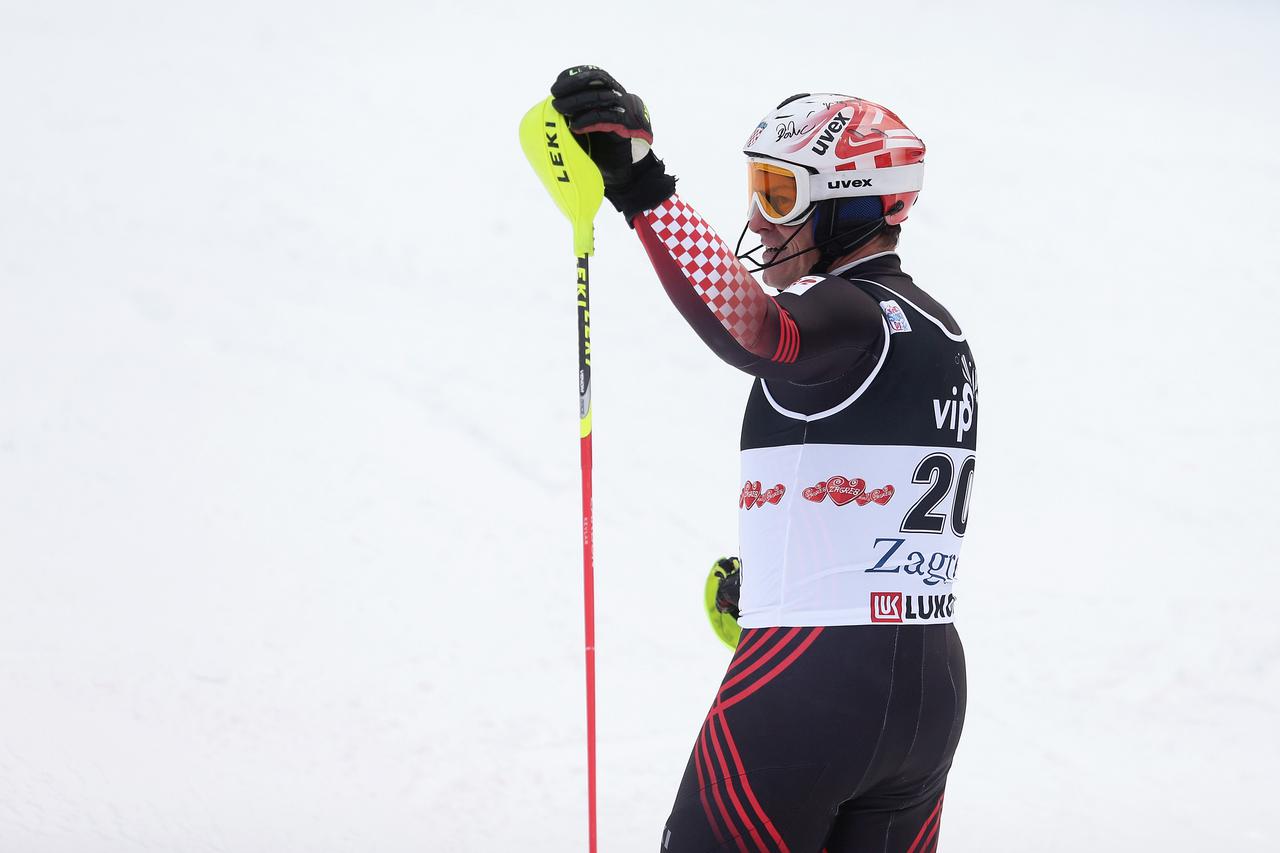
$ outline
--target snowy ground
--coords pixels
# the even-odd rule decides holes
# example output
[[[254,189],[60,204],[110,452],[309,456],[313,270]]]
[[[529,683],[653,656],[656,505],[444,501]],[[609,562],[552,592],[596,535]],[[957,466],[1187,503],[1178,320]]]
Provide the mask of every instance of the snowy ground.
[[[568,233],[521,159],[514,126],[563,65],[597,61],[647,98],[664,155],[688,199],[735,237],[742,218],[740,142],[772,104],[795,91],[842,90],[890,103],[930,145],[928,185],[903,237],[905,265],[965,323],[983,371],[982,457],[964,564],[960,625],[970,659],[970,715],[948,795],[943,851],[1274,850],[1273,771],[1280,762],[1280,635],[1272,531],[1277,460],[1277,148],[1280,16],[1274,3],[884,4],[649,3],[606,14],[581,6],[218,2],[4,3],[0,6],[0,851],[18,853],[148,851],[572,851],[585,849],[574,327]],[[708,355],[664,299],[631,233],[607,210],[593,263],[602,851],[651,851],[725,658],[697,612],[704,565],[734,548],[738,421],[748,381]]]

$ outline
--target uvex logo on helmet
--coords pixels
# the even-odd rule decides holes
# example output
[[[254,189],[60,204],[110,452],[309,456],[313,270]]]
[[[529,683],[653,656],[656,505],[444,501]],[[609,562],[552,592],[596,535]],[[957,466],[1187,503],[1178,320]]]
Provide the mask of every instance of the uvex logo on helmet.
[[[823,131],[817,137],[811,149],[814,153],[821,155],[826,154],[829,147],[849,122],[851,118],[842,111],[834,116]]]

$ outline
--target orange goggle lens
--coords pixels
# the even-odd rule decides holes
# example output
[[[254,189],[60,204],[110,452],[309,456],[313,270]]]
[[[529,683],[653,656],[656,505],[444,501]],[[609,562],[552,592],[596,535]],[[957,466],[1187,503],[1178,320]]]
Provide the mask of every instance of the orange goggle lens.
[[[758,162],[748,162],[749,188],[749,200],[753,196],[759,199],[762,209],[768,216],[779,219],[787,216],[795,209],[797,198],[797,188],[795,176],[791,171],[771,164]]]

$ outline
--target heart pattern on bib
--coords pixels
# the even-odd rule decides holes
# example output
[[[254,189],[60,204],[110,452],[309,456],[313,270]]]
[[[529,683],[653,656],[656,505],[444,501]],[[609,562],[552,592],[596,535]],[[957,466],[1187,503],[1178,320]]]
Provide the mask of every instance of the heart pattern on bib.
[[[763,489],[760,481],[751,481],[746,481],[740,494],[739,504],[740,508],[749,510],[754,507],[760,507],[766,504],[778,505],[787,491],[785,487],[781,482],[768,489]]]
[[[881,506],[887,505],[895,493],[894,487],[890,485],[868,491],[866,481],[861,478],[849,478],[839,475],[835,475],[810,487],[805,488],[802,492],[803,497],[811,502],[820,503],[829,496],[833,504],[842,507],[854,502],[859,506],[865,506],[873,502]]]
[[[826,498],[827,494],[827,482],[823,481],[814,486],[805,488],[802,492],[803,497],[808,500],[815,502],[820,502]]]
[[[827,491],[833,503],[839,506],[844,506],[853,501],[859,500],[864,494],[866,489],[866,481],[860,478],[849,479],[838,475],[829,478],[826,482]]]

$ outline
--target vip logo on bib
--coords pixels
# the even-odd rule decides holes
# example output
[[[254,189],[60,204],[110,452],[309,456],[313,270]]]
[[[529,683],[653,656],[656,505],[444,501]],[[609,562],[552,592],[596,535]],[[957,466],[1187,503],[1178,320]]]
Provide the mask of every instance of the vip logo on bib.
[[[866,506],[872,502],[882,506],[887,505],[895,493],[894,486],[888,485],[867,491],[865,479],[859,478],[850,479],[840,475],[836,475],[803,490],[802,494],[805,499],[819,504],[829,497],[834,505],[842,507],[854,502],[859,506]]]
[[[785,486],[780,483],[768,489],[762,489],[761,481],[751,481],[747,480],[740,494],[739,507],[748,510],[754,507],[762,507],[767,504],[778,505],[786,491]]]
[[[955,442],[962,443],[965,434],[973,425],[976,415],[978,387],[976,377],[976,368],[963,354],[955,356],[961,367],[964,378],[963,386],[951,386],[951,399],[933,399],[933,409],[936,429],[955,433]]]

